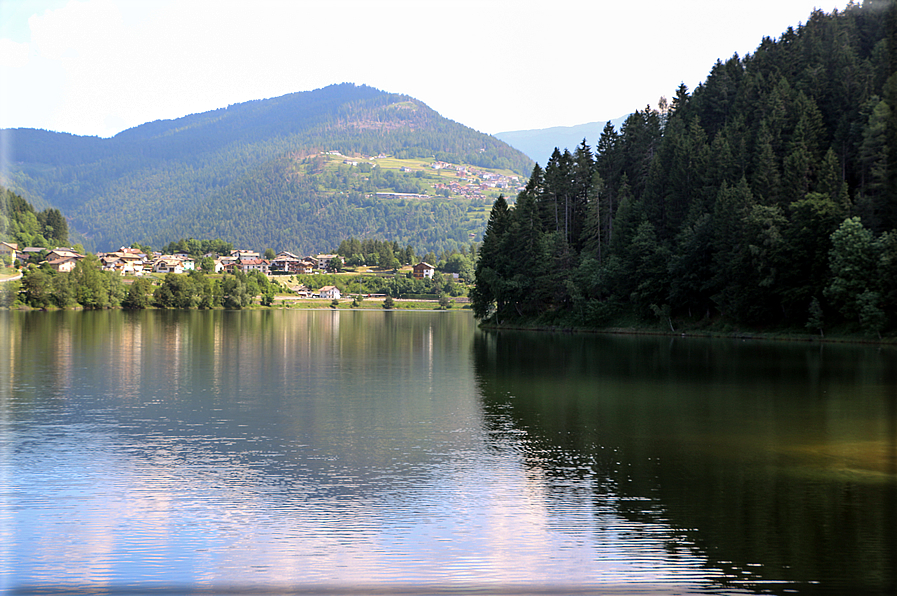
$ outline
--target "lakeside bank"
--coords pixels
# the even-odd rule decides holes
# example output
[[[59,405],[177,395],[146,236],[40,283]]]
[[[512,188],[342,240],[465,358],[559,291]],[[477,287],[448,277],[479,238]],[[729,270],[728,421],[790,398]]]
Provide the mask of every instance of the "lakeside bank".
[[[570,334],[579,334],[658,336],[674,338],[698,338],[817,343],[850,343],[889,346],[897,346],[897,337],[887,336],[878,338],[859,334],[836,330],[821,335],[817,333],[801,333],[794,329],[770,331],[735,329],[684,329],[671,331],[662,327],[621,325],[617,326],[593,327],[540,323],[515,322],[508,324],[481,323],[478,328],[488,331],[528,331]]]

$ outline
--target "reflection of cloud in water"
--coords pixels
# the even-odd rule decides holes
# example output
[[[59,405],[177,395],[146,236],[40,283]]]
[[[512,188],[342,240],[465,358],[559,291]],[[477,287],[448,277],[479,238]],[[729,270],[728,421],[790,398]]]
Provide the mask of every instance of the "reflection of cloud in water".
[[[70,482],[60,483],[58,495],[50,478],[50,509],[64,502],[72,515],[34,518],[20,539],[38,538],[28,549],[33,582],[119,584],[139,575],[141,582],[159,581],[214,585],[401,584],[473,584],[608,585],[623,582],[700,583],[707,575],[699,560],[686,549],[668,552],[671,536],[667,526],[628,522],[608,510],[597,512],[586,502],[574,503],[560,512],[554,499],[546,498],[544,481],[505,457],[441,464],[424,484],[396,499],[385,496],[375,499],[344,497],[284,500],[283,490],[262,471],[239,467],[207,468],[186,464],[175,451],[161,450],[150,459],[105,453],[88,466],[76,459],[57,462],[68,479],[75,473],[84,480],[73,495]],[[300,495],[316,492],[296,477],[289,493]],[[602,539],[596,544],[591,537],[598,530]],[[106,475],[116,469],[114,483]]]
[[[16,401],[15,472],[14,525],[3,553],[13,553],[14,581],[208,586],[413,585],[524,586],[520,591],[572,585],[571,593],[590,585],[665,588],[681,593],[732,584],[739,579],[708,564],[699,540],[709,524],[703,513],[727,512],[732,482],[708,491],[703,501],[693,482],[689,447],[682,441],[700,427],[688,414],[705,405],[668,392],[656,401],[633,389],[614,364],[636,367],[637,359],[586,358],[587,350],[546,350],[544,335],[524,346],[531,360],[520,364],[520,351],[511,348],[496,374],[482,373],[493,394],[474,384],[479,372],[469,359],[473,322],[463,314],[320,312],[144,313],[118,338],[140,348],[127,352],[129,363],[141,362],[140,374],[96,375],[88,371],[114,354],[102,340],[71,352],[68,385],[86,389],[67,407],[34,389],[32,402]],[[731,429],[780,449],[775,433],[756,434],[764,425],[744,426],[744,410],[734,410],[718,445],[733,446]],[[41,373],[20,366],[15,382],[35,388]],[[593,362],[615,371],[612,382],[594,384]],[[701,471],[709,477],[733,467],[720,456]],[[708,405],[723,411],[747,401],[721,400]],[[37,367],[41,354],[25,350],[21,361]],[[582,354],[582,366],[571,366],[570,355]],[[120,313],[100,313],[95,316],[115,321]],[[665,386],[664,369],[651,377]],[[673,467],[653,463],[658,454]],[[49,323],[45,334],[58,338]]]

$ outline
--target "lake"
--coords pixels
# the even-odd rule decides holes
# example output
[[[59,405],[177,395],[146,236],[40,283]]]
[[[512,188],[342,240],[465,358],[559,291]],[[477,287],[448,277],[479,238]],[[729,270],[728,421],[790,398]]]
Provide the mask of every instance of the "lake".
[[[662,337],[480,331],[469,312],[256,311],[0,312],[0,589],[9,594],[281,594],[585,594],[897,593],[897,348],[875,346]]]

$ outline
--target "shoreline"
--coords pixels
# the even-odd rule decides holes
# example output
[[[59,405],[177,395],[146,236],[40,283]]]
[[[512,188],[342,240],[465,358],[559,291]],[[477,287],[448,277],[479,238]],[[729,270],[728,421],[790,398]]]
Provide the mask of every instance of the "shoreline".
[[[844,344],[848,343],[897,347],[897,338],[889,337],[879,339],[836,334],[829,336],[790,334],[786,332],[772,333],[753,331],[737,331],[733,332],[715,331],[691,331],[673,332],[648,328],[618,327],[594,328],[542,325],[533,326],[481,324],[477,326],[484,331],[528,331],[570,334],[617,335],[636,335],[691,339],[695,338],[706,339],[722,339],[787,342]]]
[[[283,301],[267,306],[256,304],[241,308],[227,308],[223,307],[203,308],[189,308],[183,309],[151,306],[137,309],[129,309],[119,306],[97,309],[88,309],[81,306],[73,306],[62,308],[52,306],[44,308],[38,308],[22,305],[5,308],[0,308],[0,312],[77,312],[106,311],[111,310],[132,312],[147,311],[252,311],[275,310],[308,311],[337,311],[410,312],[473,312],[466,304],[456,304],[449,308],[438,308],[438,301],[406,300],[401,301],[396,298],[396,303],[405,303],[407,307],[386,308],[372,300],[369,305],[352,306],[351,300],[336,307],[329,306],[329,302],[323,301],[319,304],[304,304],[300,306]]]
[[[652,336],[689,339],[716,339],[834,344],[855,344],[897,347],[897,338],[887,337],[879,339],[849,335],[832,334],[824,337],[814,334],[802,334],[784,331],[776,333],[753,331],[670,331],[645,327],[611,327],[595,328],[554,325],[532,325],[520,324],[500,325],[478,323],[477,327],[482,331],[497,332],[505,331],[572,334]],[[423,300],[395,299],[396,303],[405,303],[407,308],[383,308],[381,299],[368,299],[359,306],[352,306],[350,299],[335,308],[325,301],[311,299],[318,304],[306,304],[298,305],[298,301],[307,299],[279,300],[269,307],[257,304],[240,309],[228,309],[221,307],[206,309],[169,309],[150,306],[143,309],[127,309],[119,307],[98,310],[116,310],[133,312],[177,310],[234,311],[288,310],[299,311],[357,311],[380,312],[431,312],[435,313],[454,312],[470,313],[469,303],[455,304],[452,308],[440,309],[435,301]],[[40,309],[21,305],[0,310],[10,312],[38,312],[89,311],[80,306],[65,308],[52,307]]]

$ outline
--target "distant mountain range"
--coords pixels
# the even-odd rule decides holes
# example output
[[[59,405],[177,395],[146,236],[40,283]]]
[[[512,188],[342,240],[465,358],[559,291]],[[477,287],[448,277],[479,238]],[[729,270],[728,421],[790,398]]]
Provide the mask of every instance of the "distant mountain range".
[[[125,131],[107,139],[28,129],[4,130],[15,151],[2,183],[38,207],[60,208],[74,232],[84,234],[86,249],[108,249],[135,242],[157,246],[183,238],[220,238],[246,248],[289,250],[301,253],[330,249],[347,237],[372,237],[410,243],[420,250],[446,250],[482,233],[482,226],[473,228],[465,213],[487,207],[460,199],[437,198],[414,201],[378,198],[376,192],[402,193],[420,187],[420,173],[390,172],[390,176],[372,176],[370,170],[315,159],[321,152],[334,151],[350,158],[383,154],[406,159],[426,158],[529,176],[533,163],[526,155],[499,140],[442,117],[417,99],[364,86],[342,84],[265,100],[252,101],[173,120],[154,121]]]
[[[606,120],[567,127],[555,127],[539,129],[511,131],[496,133],[494,136],[525,154],[544,168],[555,148],[572,151],[585,139],[588,145],[594,148],[606,124]],[[618,131],[627,115],[610,121]]]

